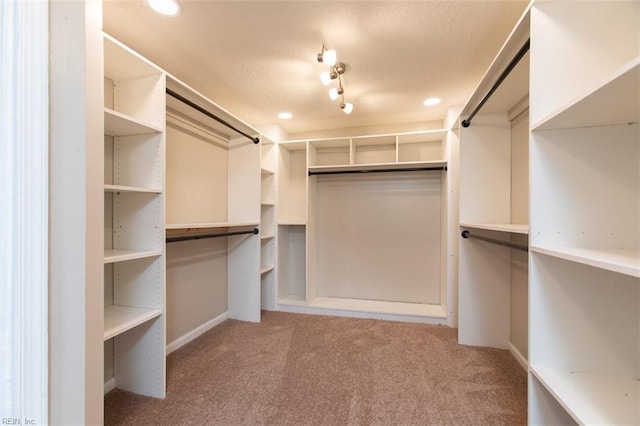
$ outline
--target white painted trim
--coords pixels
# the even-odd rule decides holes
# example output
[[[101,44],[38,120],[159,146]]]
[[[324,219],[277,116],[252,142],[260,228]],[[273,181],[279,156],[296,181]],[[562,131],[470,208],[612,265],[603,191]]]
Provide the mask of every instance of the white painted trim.
[[[0,417],[32,421],[36,424],[48,424],[48,151],[48,2],[0,2],[0,141],[0,198],[4,201],[0,212],[0,307],[0,345],[3,355],[0,364]]]
[[[525,371],[526,373],[528,370],[528,361],[520,351],[511,343],[509,345],[509,350],[514,357]]]
[[[111,378],[105,382],[104,387],[104,393],[105,395],[116,387],[115,377],[113,377]]]
[[[433,317],[413,315],[392,314],[388,314],[377,312],[357,311],[353,310],[341,309],[321,308],[310,306],[297,306],[278,303],[276,311],[295,313],[344,317],[373,319],[400,322],[419,323],[437,325],[447,325],[447,317]]]
[[[178,349],[192,341],[201,335],[224,321],[229,318],[229,314],[230,313],[226,312],[206,322],[198,327],[169,343],[166,348],[166,354],[168,355]]]

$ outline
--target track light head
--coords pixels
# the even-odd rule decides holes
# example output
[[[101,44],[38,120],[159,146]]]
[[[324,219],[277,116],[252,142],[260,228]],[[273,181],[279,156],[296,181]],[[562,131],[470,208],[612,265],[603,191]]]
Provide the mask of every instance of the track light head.
[[[333,88],[329,90],[329,96],[331,100],[335,100],[339,98],[342,94],[343,96],[344,91],[342,87],[337,87],[339,88]]]
[[[349,103],[350,102],[345,103],[343,102],[340,106],[344,113],[348,115],[349,113],[350,115],[353,110],[353,104]]]

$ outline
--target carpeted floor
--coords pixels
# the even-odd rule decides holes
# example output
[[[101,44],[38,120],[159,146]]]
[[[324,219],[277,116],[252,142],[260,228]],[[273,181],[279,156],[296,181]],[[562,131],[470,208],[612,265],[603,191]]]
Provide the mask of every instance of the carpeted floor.
[[[228,320],[172,354],[167,358],[167,398],[163,400],[143,397],[116,389],[105,397],[105,425],[111,425],[242,425],[369,425],[525,425],[527,420],[526,374],[507,351],[457,345],[456,330],[448,327],[362,319],[269,312],[263,312],[262,322],[258,324]]]

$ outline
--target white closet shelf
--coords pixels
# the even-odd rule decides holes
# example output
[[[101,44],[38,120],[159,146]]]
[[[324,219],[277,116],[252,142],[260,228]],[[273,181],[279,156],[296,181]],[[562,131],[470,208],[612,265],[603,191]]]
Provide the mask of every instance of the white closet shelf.
[[[306,307],[306,298],[303,296],[288,295],[287,297],[282,298],[278,300],[278,305],[289,306],[302,307]]]
[[[104,110],[104,134],[111,136],[130,136],[143,134],[158,133],[162,132],[162,129],[143,122],[132,117],[105,107]]]
[[[162,189],[160,188],[135,187],[133,186],[119,185],[105,184],[104,189],[105,192],[129,192],[150,193],[154,193],[158,194],[162,193]]]
[[[159,256],[162,254],[162,250],[139,250],[117,249],[106,249],[104,255],[104,263],[106,264],[119,262],[140,259]]]
[[[351,311],[375,313],[395,315],[406,315],[420,317],[425,317],[442,319],[446,319],[446,310],[440,305],[383,301],[359,299],[340,298],[330,297],[317,297],[310,302],[308,306],[312,308],[335,309],[345,311]]]
[[[629,378],[572,372],[543,367],[531,366],[531,372],[579,424],[589,424],[628,425],[640,423],[640,413],[638,409],[638,402],[640,398],[640,382],[635,378]]]
[[[264,274],[269,273],[267,272],[273,271],[275,267],[273,266],[267,266],[263,265],[262,267],[261,265],[261,275]]]
[[[261,205],[263,206],[272,207],[270,206],[275,206],[275,202],[273,201],[268,201],[264,200],[266,201],[261,201]]]
[[[482,223],[484,224],[476,223],[460,223],[460,228],[469,228],[482,230],[486,230],[509,233],[520,234],[528,235],[529,231],[529,225],[515,224],[490,224]]]
[[[626,249],[591,249],[572,247],[555,247],[533,246],[530,249],[535,252],[594,267],[636,277],[640,277],[640,250]]]
[[[161,309],[151,309],[112,305],[104,308],[104,339],[105,341],[125,332],[152,319],[162,315]]]
[[[324,166],[309,166],[307,170],[317,172],[330,172],[353,171],[370,171],[383,170],[398,169],[402,170],[429,167],[447,167],[447,161],[425,161],[423,162],[378,163],[368,164],[336,165]]]
[[[260,225],[256,222],[237,223],[219,222],[202,222],[198,223],[169,224],[165,224],[165,229],[170,230],[188,230],[213,229],[232,228],[245,227],[256,226]]]
[[[640,109],[638,101],[638,82],[640,78],[640,55],[613,73],[592,91],[579,98],[531,126],[532,131],[580,127],[625,124],[638,121],[640,117]]]
[[[267,168],[262,167],[261,170],[261,175],[263,176],[267,176],[275,174],[275,172],[274,171]]]
[[[271,239],[275,238],[275,234],[271,233],[267,234],[261,234],[261,237],[259,237],[263,240]]]
[[[285,220],[278,223],[279,226],[306,226],[306,221],[302,220],[298,221],[294,220]]]

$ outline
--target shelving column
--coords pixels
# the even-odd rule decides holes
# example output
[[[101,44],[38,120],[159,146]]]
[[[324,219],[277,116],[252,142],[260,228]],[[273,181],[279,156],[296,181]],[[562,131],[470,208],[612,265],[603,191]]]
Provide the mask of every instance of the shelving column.
[[[261,305],[263,309],[274,310],[276,303],[276,279],[277,273],[275,265],[277,261],[276,244],[276,156],[277,144],[262,135],[261,146],[261,214],[260,223],[261,255]]]
[[[115,40],[105,36],[104,43],[105,63],[105,107],[104,111],[105,207],[105,295],[104,324],[106,389],[114,387],[149,396],[163,398],[165,393],[165,282],[164,231],[165,106],[164,96],[165,76],[163,72]]]
[[[529,424],[640,424],[640,187],[640,56],[639,52],[640,2],[589,2],[535,3],[532,11],[531,105],[531,216]]]

